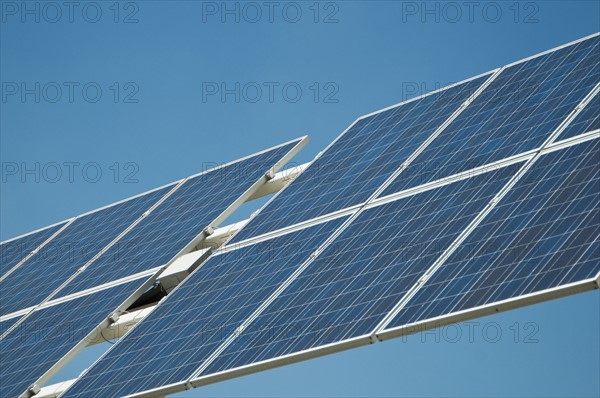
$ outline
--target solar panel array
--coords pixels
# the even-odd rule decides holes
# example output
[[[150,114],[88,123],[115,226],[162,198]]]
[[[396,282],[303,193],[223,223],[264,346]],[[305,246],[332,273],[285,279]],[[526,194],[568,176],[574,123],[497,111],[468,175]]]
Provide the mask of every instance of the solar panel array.
[[[158,396],[268,368],[405,334],[415,325],[432,326],[597,287],[600,282],[600,243],[598,93],[600,89],[600,35],[595,35],[438,91],[358,119],[303,172],[262,208],[247,225],[158,304],[151,313],[89,369],[64,393],[62,397]],[[125,253],[117,262],[114,244],[52,297],[60,297],[161,266],[179,253],[207,223],[195,218],[210,201],[230,203],[242,194],[225,186],[218,193],[199,198],[216,184],[191,178],[172,189],[150,213],[136,220],[118,243],[142,249]],[[20,327],[28,324],[48,308],[49,303],[21,319],[2,344],[10,344]],[[22,369],[17,364],[7,380],[17,380]],[[272,163],[292,149],[285,148],[268,160]],[[24,390],[20,385],[6,394]],[[125,259],[128,267],[117,266]]]
[[[111,313],[123,311],[152,284],[159,272],[179,254],[192,249],[206,234],[204,230],[208,227],[216,227],[238,206],[268,180],[267,173],[279,170],[305,143],[307,139],[302,138],[240,160],[218,167],[169,185],[75,218],[69,222],[7,243],[33,240],[37,242],[55,232],[55,236],[32,256],[26,257],[0,281],[2,336],[0,340],[2,356],[10,357],[0,371],[3,397],[17,397],[35,383],[45,379],[55,364],[71,351],[80,349],[87,344],[81,339],[100,326]],[[57,328],[66,326],[73,332],[73,336],[66,336]],[[9,257],[13,263],[19,257],[12,250]],[[19,252],[30,251],[32,243]],[[67,226],[58,232],[61,225]]]

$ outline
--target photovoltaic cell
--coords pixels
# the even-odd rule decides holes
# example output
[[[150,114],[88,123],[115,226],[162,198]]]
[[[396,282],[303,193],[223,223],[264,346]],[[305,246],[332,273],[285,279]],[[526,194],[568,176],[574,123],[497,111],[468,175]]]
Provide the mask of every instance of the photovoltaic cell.
[[[248,158],[202,174],[188,180],[115,245],[63,289],[57,297],[63,296],[166,264],[240,197],[268,171],[272,168],[300,142],[297,140],[285,145],[280,146]]]
[[[4,242],[0,246],[0,276],[5,274],[24,258],[37,248],[62,227],[65,224],[63,223],[49,227],[39,231],[34,232],[25,236]]]
[[[600,36],[596,36],[507,68],[445,129],[385,191],[383,195],[394,193],[531,150],[541,146],[550,135],[577,106],[600,80],[600,69],[597,56],[600,52]]]
[[[11,318],[6,320],[0,321],[0,336],[2,335],[12,327],[12,325],[16,323],[20,318],[18,315],[17,317]]]
[[[0,351],[2,358],[2,365],[0,369],[0,396],[4,398],[15,398],[23,393],[76,345],[82,339],[90,333],[130,295],[135,286],[141,284],[140,280],[130,282],[53,306],[37,309],[15,329],[0,342]]]
[[[422,143],[426,141],[443,122],[455,112],[466,99],[473,94],[490,75],[489,74],[458,85],[400,105],[360,120],[353,125],[306,170],[278,195],[247,225],[231,241],[236,242],[282,228],[355,205],[360,204],[367,200],[383,183]]]
[[[82,216],[77,219],[50,242],[45,247],[24,263],[0,283],[1,311],[0,315],[4,315],[39,304],[89,260],[129,226],[173,187],[166,187]]]
[[[559,139],[561,140],[569,138],[591,131],[593,131],[600,128],[600,95],[597,94],[577,116],[569,126],[560,134]],[[596,67],[600,69],[600,66]]]
[[[344,219],[337,219],[332,221],[220,255],[213,256],[176,288],[161,304],[118,343],[65,393],[62,397],[118,397],[174,383],[185,382],[219,345],[255,311],[342,223]]]
[[[340,236],[257,318],[253,325],[229,346],[203,373],[207,375],[341,341],[370,334],[401,298],[481,211],[523,164],[517,164],[366,210],[342,232]]]
[[[600,255],[598,238],[600,234],[600,207],[598,201],[600,194],[600,140],[596,139],[542,156],[527,173],[457,250],[418,292],[388,326],[392,328],[497,302],[596,277],[600,271]]]

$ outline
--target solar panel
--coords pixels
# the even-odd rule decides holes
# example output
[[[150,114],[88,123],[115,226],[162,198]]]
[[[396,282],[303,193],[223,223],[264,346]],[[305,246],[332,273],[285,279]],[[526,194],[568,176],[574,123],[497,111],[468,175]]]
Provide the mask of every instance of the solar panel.
[[[39,304],[66,281],[81,267],[103,248],[120,234],[149,208],[168,192],[173,187],[166,187],[116,204],[79,217],[33,257],[29,259],[7,277],[0,282],[0,293],[2,300],[0,307],[0,315],[4,315]]]
[[[494,81],[437,137],[385,191],[383,195],[391,194],[537,148],[541,145],[591,91],[600,79],[600,69],[597,64],[600,51],[600,35],[588,39],[508,67],[502,71]]]
[[[229,164],[213,169],[190,178],[171,192],[176,183],[78,218],[35,257],[27,261],[12,274],[0,283],[0,291],[3,297],[2,310],[3,315],[36,305],[52,294],[56,299],[165,265],[208,226],[214,226],[248,195],[251,188],[273,167],[279,168],[305,143],[305,139],[299,139]],[[77,271],[136,221],[136,225],[76,276]],[[164,200],[150,213],[139,219],[159,198]],[[60,286],[66,281],[70,282],[64,286]]]
[[[279,229],[365,202],[386,180],[403,163],[423,144],[429,139],[439,126],[443,124],[468,98],[474,94],[492,74],[486,74],[463,83],[423,97],[415,99],[367,117],[358,120],[346,131],[291,184],[262,209],[258,215],[235,236],[232,243]]]
[[[599,277],[600,265],[599,237],[600,233],[600,210],[598,203],[600,192],[600,139],[596,139],[545,155],[528,172],[475,230],[461,246],[426,283],[388,325],[390,329],[508,300]]]
[[[243,202],[243,195],[275,165],[283,165],[282,160],[298,149],[300,139],[194,177],[189,179],[151,213],[109,250],[63,289],[57,297],[63,296],[157,267],[165,265],[200,234],[206,226],[218,226],[220,216],[238,202]]]
[[[64,397],[121,396],[175,383],[181,385],[207,360],[212,352],[277,290],[300,266],[343,222],[345,218],[341,218],[212,257],[186,279],[148,316],[118,343],[108,351],[104,357],[85,373],[75,385],[65,393]]]
[[[560,138],[565,139],[571,138],[584,133],[600,129],[600,95],[597,95],[593,97],[589,104],[582,110],[568,127],[561,133]]]
[[[0,277],[2,277],[33,251],[41,245],[62,227],[65,223],[60,223],[22,236],[2,242],[0,246]]]
[[[284,356],[362,336],[369,336],[398,301],[418,280],[428,268],[482,210],[524,163],[516,164],[365,210],[319,256],[317,261],[309,266],[255,321],[251,330],[240,335],[202,374],[208,375]]]
[[[0,342],[0,352],[2,352],[2,365],[0,369],[0,395],[4,398],[14,398],[18,397],[34,384],[60,360],[77,346],[86,343],[81,341],[109,316],[114,309],[130,295],[141,282],[139,279],[130,282],[69,301],[46,307],[42,307],[30,314],[16,329]]]

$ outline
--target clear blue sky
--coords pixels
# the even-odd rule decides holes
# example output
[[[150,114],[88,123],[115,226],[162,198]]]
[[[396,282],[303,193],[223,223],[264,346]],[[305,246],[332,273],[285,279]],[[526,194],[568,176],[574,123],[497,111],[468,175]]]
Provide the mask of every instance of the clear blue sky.
[[[70,9],[61,2],[1,2],[0,59],[2,90],[0,123],[2,172],[0,237],[4,240],[197,172],[216,163],[226,162],[309,133],[313,142],[296,159],[299,163],[310,160],[360,115],[489,70],[600,30],[600,3],[596,1],[499,2],[395,2],[391,1],[285,2],[264,3],[179,1],[81,2]],[[471,343],[466,325],[458,342],[452,343],[456,329],[442,330],[438,343],[434,334],[383,343],[183,393],[180,397],[253,396],[327,397],[366,396],[600,396],[600,294],[592,292],[479,320]],[[94,348],[70,365],[60,376],[67,379],[93,358]],[[482,336],[482,328],[492,322],[503,331],[499,342],[492,343]],[[525,343],[526,335],[535,331],[537,342]],[[515,343],[514,323],[522,330]],[[247,216],[253,205],[235,217]]]

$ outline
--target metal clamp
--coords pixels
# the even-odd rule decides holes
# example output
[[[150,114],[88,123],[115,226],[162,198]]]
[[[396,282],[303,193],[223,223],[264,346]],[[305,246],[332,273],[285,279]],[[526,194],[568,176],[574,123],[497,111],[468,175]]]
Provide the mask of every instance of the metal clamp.
[[[33,384],[28,388],[28,392],[34,395],[38,394],[41,390],[41,389],[37,384]]]
[[[112,324],[116,323],[120,318],[119,314],[115,313],[113,313],[108,317],[108,321]]]

